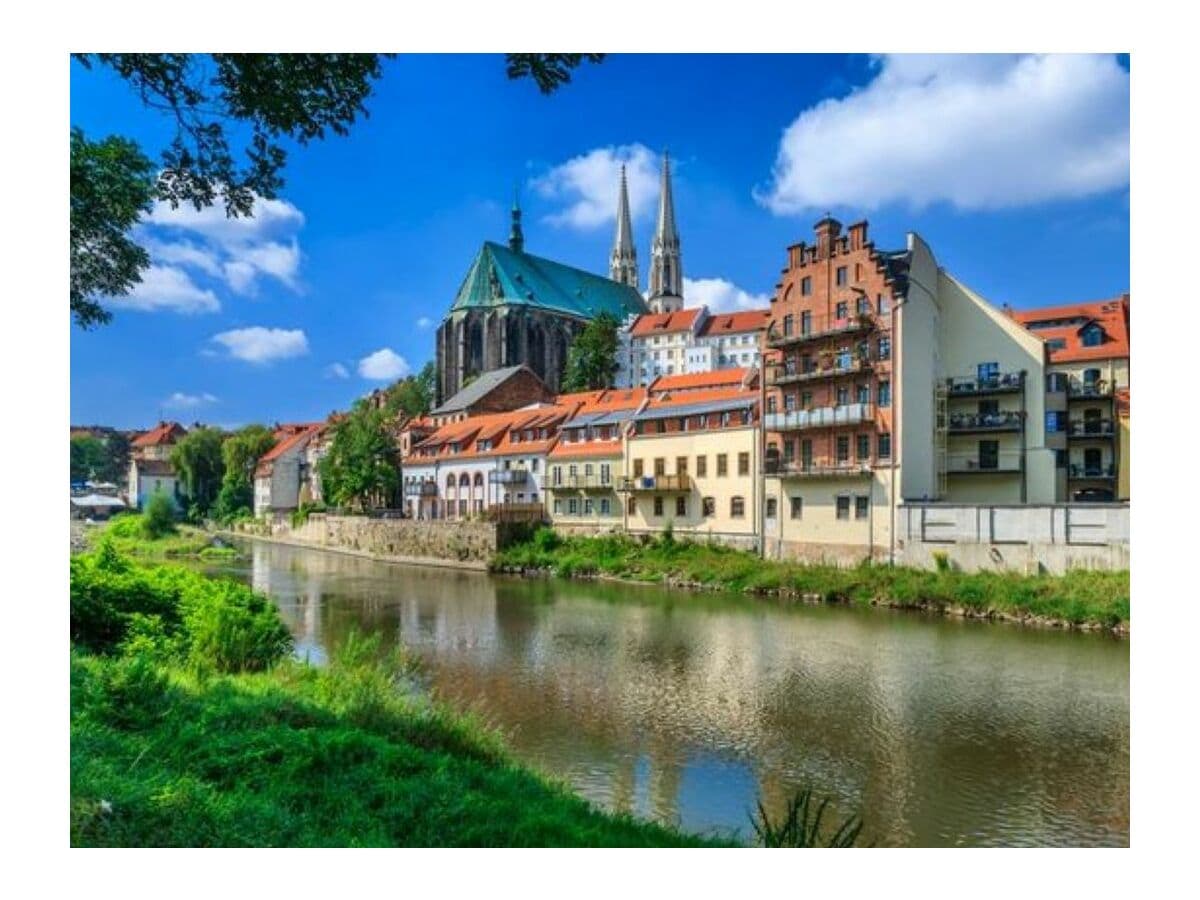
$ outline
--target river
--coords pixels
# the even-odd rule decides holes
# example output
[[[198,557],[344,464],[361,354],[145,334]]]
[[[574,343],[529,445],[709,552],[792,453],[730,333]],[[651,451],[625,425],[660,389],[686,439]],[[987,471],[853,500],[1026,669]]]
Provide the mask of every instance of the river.
[[[385,645],[402,645],[421,659],[434,692],[457,707],[474,710],[503,731],[517,756],[598,804],[698,832],[751,836],[749,813],[758,799],[776,811],[799,786],[832,798],[838,812],[862,811],[866,837],[880,845],[1129,845],[1129,643],[1104,635],[1055,632],[889,611],[796,605],[726,594],[692,594],[649,587],[495,577],[455,570],[400,566],[326,552],[253,542],[244,545],[248,558],[208,569],[237,577],[273,598],[296,638],[297,654],[319,664],[350,629],[381,634]]]

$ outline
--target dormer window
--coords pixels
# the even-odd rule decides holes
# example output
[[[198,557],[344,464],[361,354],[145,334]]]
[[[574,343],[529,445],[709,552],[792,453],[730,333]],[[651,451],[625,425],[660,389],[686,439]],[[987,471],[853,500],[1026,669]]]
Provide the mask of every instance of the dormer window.
[[[1085,327],[1081,333],[1081,342],[1084,347],[1091,347],[1100,346],[1104,340],[1104,333],[1102,328],[1098,325],[1094,323]]]

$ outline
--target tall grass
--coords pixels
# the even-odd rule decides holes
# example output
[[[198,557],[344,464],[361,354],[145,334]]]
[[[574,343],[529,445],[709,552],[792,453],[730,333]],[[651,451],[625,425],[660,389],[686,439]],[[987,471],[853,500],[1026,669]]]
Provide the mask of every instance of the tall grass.
[[[757,812],[752,818],[752,824],[758,844],[767,848],[812,848],[816,847],[843,848],[855,846],[862,832],[863,824],[861,817],[852,814],[831,831],[822,827],[822,821],[830,801],[827,797],[814,806],[812,791],[806,788],[790,798],[783,814],[777,818],[770,817],[761,801],[757,804]]]

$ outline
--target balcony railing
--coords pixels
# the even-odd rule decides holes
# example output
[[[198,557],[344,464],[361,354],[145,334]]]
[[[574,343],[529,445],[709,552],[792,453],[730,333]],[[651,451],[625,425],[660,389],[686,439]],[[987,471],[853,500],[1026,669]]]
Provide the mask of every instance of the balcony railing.
[[[505,503],[488,506],[483,514],[487,520],[495,522],[541,522],[546,521],[546,514],[544,505],[539,503]]]
[[[835,426],[852,425],[874,421],[874,406],[869,403],[855,403],[840,406],[790,411],[779,413],[768,413],[765,417],[765,427],[770,431],[786,431]]]
[[[437,484],[433,481],[420,481],[418,482],[409,482],[404,485],[404,496],[409,497],[437,497]]]
[[[971,415],[954,413],[949,416],[948,430],[953,433],[989,432],[996,431],[1019,431],[1023,427],[1024,417],[1022,413],[1018,412],[1005,411],[1001,412]]]
[[[1022,453],[1018,451],[1003,451],[993,454],[976,453],[970,454],[948,454],[946,458],[946,472],[952,474],[996,474],[1017,473],[1021,471],[1023,466]]]
[[[872,472],[872,464],[866,461],[808,460],[784,459],[775,460],[767,459],[765,468],[766,474],[787,478],[811,478],[854,477],[868,475]]]
[[[529,479],[530,473],[527,469],[521,468],[512,468],[493,471],[488,473],[488,477],[489,483],[507,485],[512,485],[525,484]]]
[[[847,362],[834,359],[823,362],[806,371],[788,367],[776,367],[768,370],[767,385],[774,386],[816,381],[823,379],[855,375],[873,370],[875,363],[869,356],[854,356]]]
[[[684,474],[674,475],[647,475],[636,477],[625,477],[621,479],[619,490],[633,492],[644,492],[648,491],[667,492],[686,492],[692,490],[692,481],[690,475]]]
[[[1112,438],[1115,433],[1115,423],[1110,419],[1092,419],[1090,420],[1079,420],[1069,422],[1068,431],[1069,437],[1082,439],[1095,438]]]
[[[947,378],[948,395],[953,398],[966,396],[970,397],[1003,393],[1015,393],[1021,391],[1023,383],[1023,375],[1019,373],[1005,373],[986,378]]]
[[[589,475],[587,474],[563,475],[559,483],[551,485],[552,489],[563,490],[563,489],[602,490],[615,489],[616,485],[611,477],[606,478],[598,474],[594,473]]]
[[[853,314],[847,317],[837,318],[813,317],[807,330],[801,329],[802,321],[796,319],[792,334],[784,334],[782,323],[778,321],[768,333],[768,347],[781,348],[821,340],[825,338],[849,335],[868,331],[876,327],[876,320],[868,314]]]
[[[1068,469],[1069,479],[1086,479],[1109,480],[1114,479],[1117,473],[1113,464],[1094,466],[1075,464],[1071,464]]]
[[[1068,389],[1068,395],[1070,399],[1103,399],[1110,398],[1113,393],[1113,385],[1106,380],[1084,381],[1077,379],[1071,379]]]

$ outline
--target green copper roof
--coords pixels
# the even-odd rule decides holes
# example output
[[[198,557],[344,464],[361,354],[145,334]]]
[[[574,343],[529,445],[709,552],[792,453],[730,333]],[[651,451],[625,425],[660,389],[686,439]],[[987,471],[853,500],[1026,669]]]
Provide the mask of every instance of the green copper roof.
[[[593,318],[606,311],[622,322],[629,314],[641,314],[648,310],[638,290],[603,277],[523,252],[516,252],[495,242],[485,242],[458,292],[450,311],[482,307],[522,304],[584,318]]]

